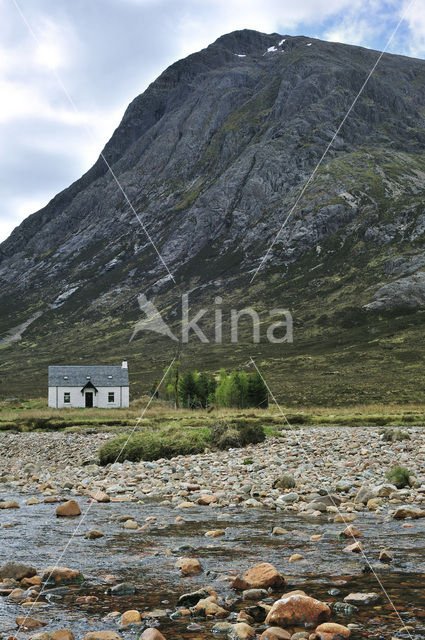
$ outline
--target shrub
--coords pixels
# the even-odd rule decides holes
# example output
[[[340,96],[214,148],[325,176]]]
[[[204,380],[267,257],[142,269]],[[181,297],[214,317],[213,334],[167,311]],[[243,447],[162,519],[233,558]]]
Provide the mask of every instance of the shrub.
[[[406,440],[410,440],[410,435],[406,432],[405,432],[400,429],[396,430],[388,429],[382,432],[383,434],[382,440],[385,441],[389,441],[393,442]]]
[[[222,421],[214,424],[211,429],[211,445],[219,449],[236,448],[265,441],[266,435],[263,426],[247,420],[234,420],[227,422]]]
[[[138,461],[142,460],[151,461],[163,458],[170,458],[181,455],[188,455],[203,452],[209,443],[210,430],[203,428],[186,430],[178,426],[167,426],[152,430],[134,433],[129,439],[127,434],[110,440],[100,447],[98,454],[100,464],[105,465],[116,461],[121,462],[126,460],[133,461]]]
[[[399,466],[395,466],[386,472],[386,478],[390,483],[395,485],[399,490],[409,485],[410,473],[407,469]]]

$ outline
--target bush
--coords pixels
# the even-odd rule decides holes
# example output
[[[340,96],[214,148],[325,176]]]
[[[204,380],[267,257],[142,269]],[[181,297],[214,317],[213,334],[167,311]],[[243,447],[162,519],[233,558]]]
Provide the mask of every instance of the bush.
[[[410,440],[410,435],[406,432],[404,432],[400,429],[396,430],[388,429],[383,431],[383,435],[382,440],[385,441],[389,441],[393,442],[406,440]]]
[[[263,426],[247,420],[236,420],[228,422],[221,421],[214,424],[211,429],[211,442],[212,446],[222,450],[230,448],[236,448],[243,447],[249,444],[253,444],[263,442],[266,436]]]
[[[98,454],[100,464],[105,465],[116,461],[121,462],[126,460],[133,461],[151,461],[163,458],[170,458],[181,455],[188,455],[198,453],[202,453],[209,443],[210,436],[209,429],[203,428],[186,430],[177,426],[168,426],[152,430],[134,433],[127,442],[128,434],[110,440],[100,447]]]
[[[407,469],[399,466],[395,466],[390,469],[386,474],[386,478],[390,483],[395,485],[399,490],[409,485],[410,473]]]

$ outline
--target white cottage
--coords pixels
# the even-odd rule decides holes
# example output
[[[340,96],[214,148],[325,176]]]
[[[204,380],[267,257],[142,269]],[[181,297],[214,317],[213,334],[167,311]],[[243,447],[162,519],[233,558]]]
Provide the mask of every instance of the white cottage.
[[[76,407],[80,408],[87,407],[114,408],[129,407],[129,379],[127,362],[123,361],[121,366],[48,366],[48,406],[54,408]]]

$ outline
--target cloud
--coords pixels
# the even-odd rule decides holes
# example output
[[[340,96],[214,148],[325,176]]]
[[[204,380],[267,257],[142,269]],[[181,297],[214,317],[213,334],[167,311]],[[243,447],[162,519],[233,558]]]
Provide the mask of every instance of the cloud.
[[[0,242],[22,218],[41,206],[90,167],[118,124],[128,103],[141,92],[172,62],[206,46],[223,34],[241,28],[295,35],[309,35],[377,48],[382,48],[408,2],[397,0],[256,0],[109,0],[90,2],[83,0],[17,0],[36,38],[35,40],[11,0],[0,0],[3,18],[0,24],[0,90],[3,97],[0,103],[0,135],[4,151],[0,159],[2,208],[1,213]],[[424,55],[425,33],[425,0],[416,1],[390,50],[415,55]],[[77,114],[61,88],[57,75],[77,107]]]

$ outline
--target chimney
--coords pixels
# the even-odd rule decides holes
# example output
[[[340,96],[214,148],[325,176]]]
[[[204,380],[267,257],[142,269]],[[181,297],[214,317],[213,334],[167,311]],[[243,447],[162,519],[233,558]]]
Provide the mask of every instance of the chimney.
[[[128,369],[128,364],[126,360],[123,360],[122,363],[122,365],[121,365],[123,369]]]

